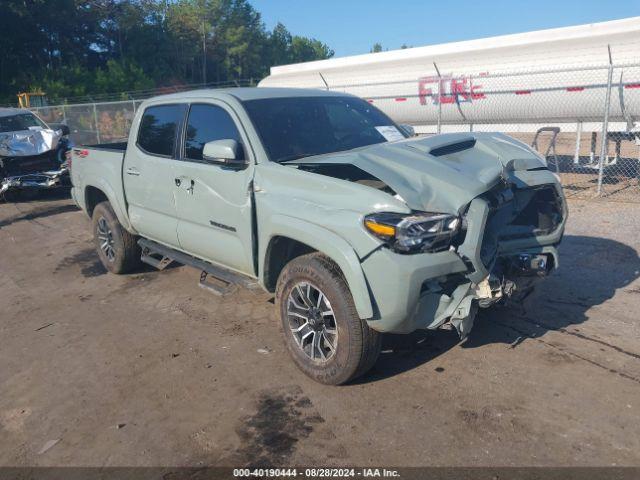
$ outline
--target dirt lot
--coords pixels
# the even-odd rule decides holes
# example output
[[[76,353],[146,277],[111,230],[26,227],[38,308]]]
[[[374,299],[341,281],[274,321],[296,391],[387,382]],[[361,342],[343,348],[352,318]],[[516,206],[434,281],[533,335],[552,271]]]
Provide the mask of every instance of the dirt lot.
[[[640,205],[573,200],[559,271],[518,309],[483,312],[466,343],[447,331],[386,340],[386,349],[371,374],[352,385],[326,388],[304,377],[290,361],[282,343],[270,295],[243,290],[222,299],[197,287],[198,271],[185,267],[120,276],[105,273],[94,254],[87,220],[66,198],[50,198],[0,206],[0,465],[241,465],[251,463],[318,465],[403,466],[442,465],[640,465],[640,258]]]

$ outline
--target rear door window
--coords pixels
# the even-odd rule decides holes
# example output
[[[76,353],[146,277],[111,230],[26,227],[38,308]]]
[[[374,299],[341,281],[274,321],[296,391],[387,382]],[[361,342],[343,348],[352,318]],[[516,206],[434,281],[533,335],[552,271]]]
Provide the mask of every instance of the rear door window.
[[[184,110],[184,106],[180,104],[172,104],[170,105],[164,105],[148,107],[143,114],[139,129],[137,143],[140,148],[147,153],[165,157],[171,157],[174,155],[177,133]]]
[[[184,156],[186,160],[202,161],[202,156],[204,145],[208,142],[217,140],[230,139],[234,140],[242,145],[242,140],[235,123],[229,113],[224,109],[218,106],[203,104],[193,104],[190,110],[185,135]]]

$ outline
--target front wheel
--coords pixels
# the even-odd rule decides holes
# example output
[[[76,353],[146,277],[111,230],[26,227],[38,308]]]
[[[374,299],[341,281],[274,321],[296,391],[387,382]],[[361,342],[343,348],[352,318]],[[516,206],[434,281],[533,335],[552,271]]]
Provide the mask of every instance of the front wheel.
[[[136,268],[140,263],[140,248],[137,243],[137,238],[122,227],[108,201],[99,204],[94,208],[92,216],[92,221],[94,236],[94,241],[98,255],[102,264],[108,271],[118,274],[130,272]]]
[[[367,372],[375,364],[381,349],[381,334],[368,327],[367,323],[359,318],[348,286],[339,269],[330,259],[319,253],[313,253],[296,258],[286,265],[279,277],[276,292],[285,343],[297,366],[308,376],[321,383],[333,385],[343,384]]]

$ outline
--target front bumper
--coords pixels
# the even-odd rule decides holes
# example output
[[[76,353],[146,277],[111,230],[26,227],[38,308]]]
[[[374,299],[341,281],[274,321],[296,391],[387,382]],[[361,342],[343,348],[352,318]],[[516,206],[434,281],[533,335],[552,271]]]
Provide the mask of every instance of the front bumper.
[[[11,189],[47,189],[59,187],[64,185],[68,176],[69,171],[65,166],[57,170],[6,177],[0,181],[0,196]]]
[[[418,329],[434,329],[449,321],[456,327],[462,337],[469,333],[480,300],[481,306],[487,306],[497,300],[487,299],[481,289],[495,274],[507,279],[502,266],[521,255],[545,255],[551,268],[556,268],[558,264],[557,246],[561,240],[567,215],[565,201],[561,201],[563,215],[561,223],[550,233],[498,241],[497,233],[490,230],[495,229],[495,209],[486,198],[478,197],[471,202],[466,215],[467,229],[464,241],[457,249],[432,254],[400,255],[386,248],[379,248],[362,262],[362,267],[369,285],[374,307],[374,317],[368,320],[369,326],[377,331],[396,333],[409,333]],[[519,272],[509,271],[509,281],[517,287]],[[493,239],[497,240],[488,256],[488,245]],[[529,284],[536,279],[528,278],[525,283]]]
[[[362,265],[370,290],[374,305],[374,318],[367,320],[369,326],[375,330],[382,332],[406,334],[419,329],[436,329],[449,320],[457,328],[462,337],[466,335],[472,326],[467,321],[472,321],[478,302],[482,300],[486,302],[483,306],[488,306],[496,302],[500,297],[492,299],[481,292],[481,286],[493,278],[490,272],[477,283],[470,281],[469,276],[473,274],[458,255],[454,252],[444,252],[428,255],[420,255],[420,259],[397,255],[388,250],[380,250],[371,255]],[[534,247],[520,251],[517,255],[509,254],[498,257],[498,262],[522,255],[547,255],[553,259],[550,263],[553,269],[557,267],[558,252],[554,245]],[[514,284],[516,289],[520,289],[521,281],[528,286],[539,280],[541,276],[519,275],[514,272],[507,279]],[[410,264],[405,259],[414,260]]]

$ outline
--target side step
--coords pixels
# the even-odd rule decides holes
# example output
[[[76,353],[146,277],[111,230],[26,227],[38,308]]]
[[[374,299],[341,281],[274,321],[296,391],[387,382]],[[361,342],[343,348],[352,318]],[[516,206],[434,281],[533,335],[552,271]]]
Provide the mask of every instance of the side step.
[[[254,289],[259,286],[256,280],[252,278],[212,264],[208,262],[147,239],[141,238],[138,243],[142,250],[141,261],[162,270],[174,261],[178,263],[196,268],[201,270],[199,285],[204,288],[215,294],[223,296],[235,292],[237,284],[249,289]]]
[[[159,270],[163,270],[170,265],[174,261],[170,258],[165,256],[160,256],[156,253],[146,248],[142,248],[141,261],[145,263],[154,267]]]
[[[203,270],[200,275],[199,286],[202,288],[207,290],[216,295],[223,296],[227,295],[236,291],[236,284],[227,282],[223,280],[214,277],[213,280],[207,278],[210,276],[207,271]]]

